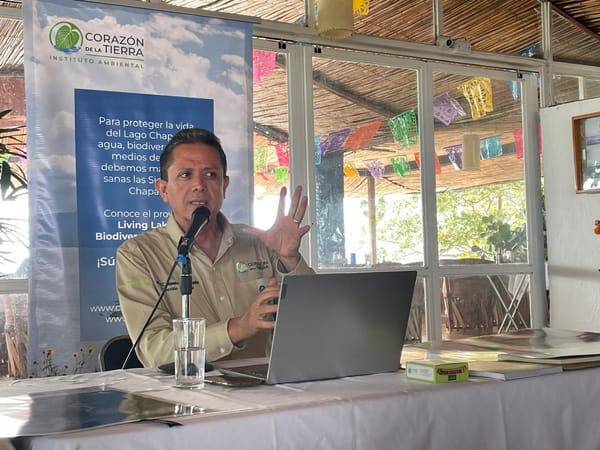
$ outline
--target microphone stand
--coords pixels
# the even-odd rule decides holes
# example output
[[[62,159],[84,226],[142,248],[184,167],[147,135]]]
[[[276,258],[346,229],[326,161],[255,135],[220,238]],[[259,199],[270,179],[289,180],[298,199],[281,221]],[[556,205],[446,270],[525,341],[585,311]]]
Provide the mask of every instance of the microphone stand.
[[[131,347],[126,357],[122,366],[122,369],[126,369],[127,364],[129,361],[140,341],[142,336],[154,315],[164,296],[170,280],[173,274],[174,270],[178,263],[182,263],[182,269],[180,281],[180,290],[182,294],[182,318],[189,318],[189,298],[192,288],[191,266],[189,256],[179,253],[172,266],[158,298],[155,304],[141,330]]]
[[[166,292],[168,285],[179,259],[176,259],[173,264],[170,270],[159,296],[145,322],[140,332],[135,340],[132,345],[126,357],[122,366],[122,369],[126,369],[126,367],[142,336],[154,315],[164,296]]]
[[[179,254],[176,261],[182,264],[180,283],[180,290],[182,297],[182,311],[181,318],[185,319],[189,317],[189,298],[193,288],[192,285],[191,266],[189,257],[187,255]]]
[[[182,294],[182,318],[189,318],[189,298],[192,288],[191,266],[189,257],[180,253],[176,258],[168,274],[167,279],[155,304],[141,330],[129,351],[122,366],[122,369],[126,369],[127,364],[129,361],[140,341],[142,336],[154,315],[164,296],[170,280],[173,274],[175,268],[180,262],[182,265],[182,270],[180,280],[180,290]]]

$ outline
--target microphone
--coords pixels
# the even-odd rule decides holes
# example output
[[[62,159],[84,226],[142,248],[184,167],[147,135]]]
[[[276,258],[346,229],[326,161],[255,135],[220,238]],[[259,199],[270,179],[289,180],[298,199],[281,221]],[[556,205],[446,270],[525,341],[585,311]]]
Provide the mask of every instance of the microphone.
[[[194,243],[196,237],[201,230],[210,221],[210,211],[206,206],[197,207],[192,214],[189,228],[183,237],[182,237],[178,246],[178,254],[181,256],[187,256]]]

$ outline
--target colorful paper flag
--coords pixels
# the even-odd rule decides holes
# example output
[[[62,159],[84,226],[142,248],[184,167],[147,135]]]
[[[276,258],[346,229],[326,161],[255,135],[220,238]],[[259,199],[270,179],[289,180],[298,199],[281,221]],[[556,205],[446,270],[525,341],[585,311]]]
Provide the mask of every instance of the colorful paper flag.
[[[450,96],[449,93],[446,92],[433,98],[433,114],[436,119],[448,127],[457,115],[464,116],[466,115],[466,113],[458,101]]]
[[[263,77],[270,76],[274,71],[275,67],[275,63],[276,53],[271,51],[253,50],[253,83],[260,83]]]
[[[325,140],[321,140],[320,145],[321,153],[324,154],[341,150],[346,139],[351,131],[350,127],[343,129],[330,132]]]
[[[471,115],[474,120],[478,119],[493,111],[492,88],[491,80],[489,78],[481,77],[474,77],[459,85],[457,89],[463,94],[469,103],[471,110]]]
[[[276,153],[278,160],[279,165],[282,166],[289,167],[289,142],[276,143],[275,147]]]
[[[387,119],[388,124],[391,130],[394,141],[398,144],[403,146],[407,146],[411,144],[415,144],[417,142],[418,134],[416,114],[414,108],[403,112],[391,118]]]
[[[357,127],[355,131],[347,138],[344,144],[345,149],[357,150],[362,147],[367,147],[380,127],[382,121],[377,121],[368,124]]]

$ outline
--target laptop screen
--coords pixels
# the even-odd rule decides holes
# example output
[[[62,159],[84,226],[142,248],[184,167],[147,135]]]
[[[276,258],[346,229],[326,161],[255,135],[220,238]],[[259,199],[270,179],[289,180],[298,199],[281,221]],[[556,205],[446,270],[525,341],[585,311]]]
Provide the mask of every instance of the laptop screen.
[[[396,272],[398,271],[299,275],[287,275],[282,281],[267,380],[269,384],[341,377],[392,371],[399,369],[401,352],[405,336],[417,271]]]

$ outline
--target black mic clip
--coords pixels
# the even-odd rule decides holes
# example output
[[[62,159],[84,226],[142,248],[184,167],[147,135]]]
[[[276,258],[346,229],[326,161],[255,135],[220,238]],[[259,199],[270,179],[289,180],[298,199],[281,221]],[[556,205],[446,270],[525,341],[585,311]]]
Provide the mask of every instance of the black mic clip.
[[[178,262],[182,262],[179,257],[186,257],[194,244],[195,239],[200,231],[210,221],[210,210],[204,206],[200,206],[194,210],[191,218],[189,227],[186,233],[182,236],[178,245]]]
[[[184,263],[189,252],[194,242],[193,239],[191,242],[183,236],[180,239],[178,246],[177,255],[176,259],[177,263],[182,264]]]

